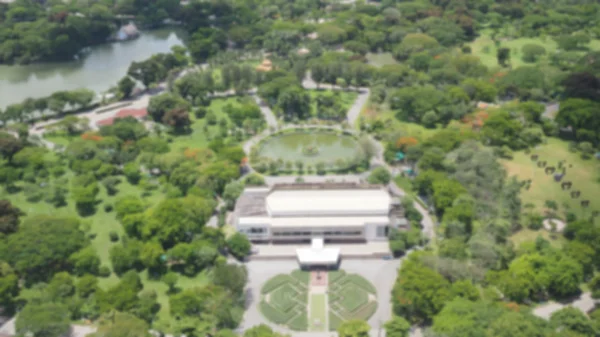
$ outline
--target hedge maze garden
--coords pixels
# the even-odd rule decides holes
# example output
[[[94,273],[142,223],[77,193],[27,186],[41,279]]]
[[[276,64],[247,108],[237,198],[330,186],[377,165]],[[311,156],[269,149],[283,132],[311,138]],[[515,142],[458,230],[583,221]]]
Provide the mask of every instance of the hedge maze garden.
[[[307,309],[309,274],[298,270],[291,273],[290,275],[282,274],[276,276],[267,281],[261,290],[262,298],[260,304],[260,309],[262,313],[267,319],[276,324],[285,326],[290,329],[298,331],[306,331],[308,327]]]
[[[377,311],[376,289],[370,282],[361,276],[354,274],[348,274],[342,270],[327,273],[328,279],[327,292],[316,292],[318,287],[311,288],[310,279],[310,273],[297,270],[289,274],[280,274],[268,280],[261,289],[261,300],[259,304],[260,310],[267,320],[278,325],[297,331],[319,331],[326,330],[335,331],[343,321],[355,319],[367,320]],[[314,322],[309,325],[309,312],[312,320],[316,318],[325,326],[315,326]],[[308,308],[309,296],[312,296],[310,308]]]
[[[328,293],[329,301],[329,330],[334,331],[344,321],[354,319],[368,320],[377,310],[376,291],[375,287],[368,281],[364,278],[355,274],[347,274],[342,270],[329,273],[329,289]]]

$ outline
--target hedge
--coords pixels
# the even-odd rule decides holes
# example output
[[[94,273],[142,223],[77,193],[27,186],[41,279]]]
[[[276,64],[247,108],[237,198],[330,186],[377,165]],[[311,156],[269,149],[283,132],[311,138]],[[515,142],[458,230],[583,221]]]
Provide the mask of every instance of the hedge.
[[[369,299],[366,291],[355,285],[350,285],[343,288],[342,293],[342,299],[338,302],[344,309],[346,311],[350,313],[356,311],[368,303]]]
[[[376,312],[377,308],[377,303],[378,302],[374,301],[368,304],[359,310],[349,315],[348,319],[352,319],[367,320]]]
[[[351,282],[367,291],[372,294],[376,294],[377,292],[376,288],[367,280],[361,276],[354,274],[346,276]]]
[[[262,313],[266,318],[274,323],[279,324],[285,324],[290,321],[293,317],[297,315],[297,311],[293,310],[286,312],[282,312],[278,310],[265,301],[261,301],[259,305],[260,309]]]
[[[343,270],[337,270],[339,271],[334,271],[328,272],[329,283],[330,287],[331,285],[339,280],[346,275],[345,271]]]
[[[307,314],[306,312],[302,312],[293,319],[287,324],[290,329],[293,330],[300,331],[304,331],[308,330],[308,319]]]
[[[267,281],[263,286],[261,290],[261,294],[266,294],[272,291],[282,285],[286,283],[290,282],[294,283],[294,281],[289,275],[283,274],[279,274],[272,278]]]
[[[344,320],[330,310],[329,315],[329,330],[332,331],[337,331],[338,327],[344,322]]]
[[[308,286],[310,279],[310,273],[305,271],[299,270],[294,270],[291,274],[292,278],[293,278],[303,285],[304,287],[308,287]]]
[[[296,300],[297,292],[289,284],[285,284],[278,288],[270,294],[270,299],[269,304],[282,312],[287,312],[294,309],[298,304]]]

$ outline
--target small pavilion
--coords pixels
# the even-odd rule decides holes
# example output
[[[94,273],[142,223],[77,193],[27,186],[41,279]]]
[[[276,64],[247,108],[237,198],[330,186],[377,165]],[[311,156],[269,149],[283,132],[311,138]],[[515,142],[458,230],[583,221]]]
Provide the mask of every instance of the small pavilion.
[[[313,238],[310,248],[300,248],[296,249],[297,259],[302,270],[321,269],[335,269],[339,266],[340,260],[340,248],[324,248],[324,238]]]

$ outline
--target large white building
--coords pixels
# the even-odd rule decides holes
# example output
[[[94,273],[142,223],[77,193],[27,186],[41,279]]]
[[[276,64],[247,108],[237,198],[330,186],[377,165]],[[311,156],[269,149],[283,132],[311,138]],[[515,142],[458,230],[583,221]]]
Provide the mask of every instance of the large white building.
[[[280,243],[293,242],[308,242],[315,238],[323,239],[327,242],[360,242],[386,240],[390,227],[407,226],[398,200],[392,197],[384,186],[341,183],[327,184],[288,184],[276,185],[272,187],[247,188],[237,201],[235,213],[235,224],[238,231],[246,234],[251,241]]]

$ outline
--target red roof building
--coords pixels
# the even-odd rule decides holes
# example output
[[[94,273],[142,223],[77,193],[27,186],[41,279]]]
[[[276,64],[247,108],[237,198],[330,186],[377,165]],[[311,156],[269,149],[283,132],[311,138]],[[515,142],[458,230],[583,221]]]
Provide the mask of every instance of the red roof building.
[[[97,122],[96,123],[97,126],[105,126],[112,125],[116,119],[122,118],[131,117],[138,119],[142,119],[148,115],[147,109],[143,108],[141,109],[123,109],[116,113],[113,117],[104,119]]]

